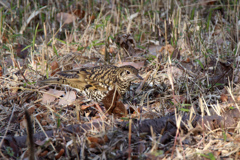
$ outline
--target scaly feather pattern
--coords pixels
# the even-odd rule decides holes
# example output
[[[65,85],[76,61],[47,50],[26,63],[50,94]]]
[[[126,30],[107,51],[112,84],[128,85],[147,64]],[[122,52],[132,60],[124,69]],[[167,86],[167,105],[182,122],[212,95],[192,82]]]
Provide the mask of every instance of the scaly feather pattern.
[[[118,67],[110,65],[105,65],[101,66],[85,68],[82,68],[78,70],[62,71],[57,74],[61,76],[58,78],[54,78],[48,79],[41,81],[41,83],[50,84],[59,84],[68,85],[79,90],[87,95],[87,97],[93,99],[93,100],[98,102],[102,100],[110,90],[115,89],[117,89],[118,93],[122,95],[129,90],[129,89],[131,82],[137,79],[142,79],[142,77],[138,75],[138,70],[134,67],[129,65]]]

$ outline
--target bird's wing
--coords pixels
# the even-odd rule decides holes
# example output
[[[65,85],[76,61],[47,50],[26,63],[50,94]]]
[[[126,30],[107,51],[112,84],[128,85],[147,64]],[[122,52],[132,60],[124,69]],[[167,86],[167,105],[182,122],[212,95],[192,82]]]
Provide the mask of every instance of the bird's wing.
[[[49,84],[54,84],[69,85],[74,88],[79,88],[77,89],[83,90],[87,84],[86,80],[85,82],[86,72],[79,70],[72,70],[68,71],[62,71],[57,73],[61,76],[58,78],[52,78],[40,81],[40,83]]]
[[[107,91],[109,90],[110,86],[103,83],[92,80],[88,80],[88,86],[89,84],[88,88],[92,90]]]
[[[86,79],[88,72],[87,72],[84,70],[71,70],[67,71],[62,71],[57,74],[63,78],[61,79],[65,79],[66,84],[70,85],[71,87],[80,89],[82,90],[88,86],[86,85],[89,85],[87,81],[86,80]]]
[[[106,91],[110,88],[106,85],[96,80],[90,78],[92,74],[90,69],[82,69],[80,70],[74,70],[64,71],[58,72],[58,75],[62,76],[59,78],[52,78],[41,81],[40,82],[40,83],[51,84],[63,84],[68,85],[74,88],[79,88],[77,89],[83,90],[86,88],[93,90]]]
[[[49,78],[51,79],[47,79],[39,81],[39,83],[48,84],[66,84],[66,80],[61,78]]]
[[[77,88],[81,90],[85,89],[85,88],[93,90],[106,91],[110,90],[114,87],[113,83],[115,83],[115,81],[112,76],[107,76],[105,77],[101,75],[105,75],[108,71],[114,67],[109,66],[107,67],[103,67],[87,68],[83,68],[79,70],[74,70],[64,71],[58,72],[58,75],[60,75],[60,78],[56,78],[48,79],[41,81],[42,83],[51,84],[65,84],[69,85],[74,88]]]

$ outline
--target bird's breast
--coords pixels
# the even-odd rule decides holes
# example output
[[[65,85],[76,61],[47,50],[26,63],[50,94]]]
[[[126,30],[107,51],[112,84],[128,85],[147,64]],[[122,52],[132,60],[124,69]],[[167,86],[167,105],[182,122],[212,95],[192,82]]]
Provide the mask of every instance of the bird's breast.
[[[101,102],[103,98],[107,95],[108,91],[104,91],[94,90],[89,89],[85,89],[81,92],[84,94],[90,99],[94,100],[96,102]]]

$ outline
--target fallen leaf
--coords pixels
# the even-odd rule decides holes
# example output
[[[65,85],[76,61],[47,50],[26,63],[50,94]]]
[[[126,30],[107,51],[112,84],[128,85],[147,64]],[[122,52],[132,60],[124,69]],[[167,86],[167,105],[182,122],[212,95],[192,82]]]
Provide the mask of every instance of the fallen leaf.
[[[39,113],[35,115],[35,116],[38,121],[42,121],[41,120],[46,118],[48,116],[44,113]]]
[[[20,122],[20,129],[24,129],[27,128],[27,123],[26,118],[23,118]]]
[[[57,13],[57,21],[60,23],[61,22],[65,24],[69,24],[76,20],[77,18],[78,17],[72,14],[61,12],[59,13]]]
[[[159,45],[160,44],[156,45],[150,44],[148,49],[149,53],[150,54],[154,56],[155,56],[159,53],[157,52],[163,47]]]
[[[46,126],[48,124],[46,120],[42,120],[41,123],[42,126]]]
[[[121,101],[118,101],[121,96],[118,92],[113,92],[116,90],[112,89],[114,90],[109,91],[107,95],[102,99],[102,102],[104,105],[109,114],[115,114],[117,116],[121,117],[126,115],[127,113],[127,111],[124,105]]]
[[[221,94],[221,98],[220,98],[222,102],[227,102],[228,100],[228,96],[225,94]]]
[[[186,98],[186,96],[184,95],[172,95],[172,102],[176,105],[184,103],[187,101]]]
[[[84,18],[85,14],[85,11],[80,9],[77,9],[73,11],[74,15],[75,15],[79,18],[81,19]]]
[[[47,155],[48,153],[48,151],[46,150],[42,152],[37,156],[39,157],[43,157]]]
[[[217,24],[217,26],[216,24],[214,30],[213,35],[218,35],[222,33],[222,26]]]
[[[102,46],[102,48],[98,51],[103,55],[105,55],[105,46]]]
[[[109,139],[108,138],[105,134],[104,137],[88,137],[87,139],[89,143],[91,148],[94,148],[98,145],[96,144],[100,145],[104,144],[107,142],[108,142]]]
[[[38,139],[35,141],[35,144],[40,146],[44,145],[45,141],[40,141],[42,140]]]
[[[142,68],[143,66],[144,68],[144,63],[146,62],[142,61],[139,61],[141,62],[121,62],[123,63],[118,66],[121,66],[130,65],[138,69]]]
[[[30,115],[35,111],[36,107],[37,106],[32,106],[27,109],[27,110]]]
[[[173,78],[177,79],[183,75],[184,74],[182,70],[175,66],[172,66],[171,69],[173,77]],[[187,67],[187,69],[188,69],[188,68]]]
[[[90,22],[88,21],[93,22],[94,19],[96,19],[96,16],[92,14],[92,15],[87,16],[87,21]]]
[[[47,104],[55,101],[56,98],[60,96],[64,95],[64,91],[54,90],[56,89],[50,89],[50,90],[44,93],[42,99],[42,103]]]
[[[163,50],[167,50],[167,51],[171,56],[174,50],[174,47],[172,45],[168,44],[168,45],[162,47],[159,51],[160,52],[164,52],[162,53],[166,52]]]
[[[59,62],[53,61],[51,64],[51,71],[52,69],[51,76],[53,76],[56,72],[60,71],[60,69],[58,63]]]
[[[116,44],[123,48],[127,51],[126,54],[129,54],[131,56],[134,54],[135,50],[136,43],[132,35],[130,34],[120,34],[116,36],[115,40]]]
[[[114,47],[109,47],[109,53],[114,53],[115,49]]]
[[[72,104],[72,101],[73,103],[76,99],[76,93],[73,91],[69,91],[71,92],[67,92],[65,96],[62,98],[60,100],[58,104],[61,105],[67,105]]]
[[[16,53],[19,58],[24,59],[28,56],[29,52],[28,49],[25,49],[26,45],[23,45],[18,43],[17,47],[14,49],[16,49]]]
[[[59,159],[64,153],[66,151],[62,148],[55,157],[55,159]]]
[[[2,67],[0,65],[0,78],[3,74]]]
[[[8,43],[9,41],[7,36],[3,35],[2,38],[2,42],[4,43]]]
[[[220,45],[225,41],[221,38],[220,38],[215,42],[219,45]]]
[[[146,149],[147,148],[145,144],[147,142],[143,141],[141,141],[140,141],[138,146],[137,144],[137,150],[138,154],[143,154]]]
[[[237,102],[240,102],[240,96],[238,96],[235,98]]]

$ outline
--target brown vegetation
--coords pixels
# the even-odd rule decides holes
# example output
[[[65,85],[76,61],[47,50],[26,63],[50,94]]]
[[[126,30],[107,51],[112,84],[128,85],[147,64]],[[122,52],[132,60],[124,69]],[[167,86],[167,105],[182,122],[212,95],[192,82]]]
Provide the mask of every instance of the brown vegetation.
[[[43,159],[157,159],[239,159],[239,125],[240,119],[239,106],[240,102],[239,67],[240,56],[239,45],[239,8],[240,2],[234,0],[224,1],[185,0],[187,1],[172,0],[166,1],[161,0],[101,1],[96,0],[82,1],[18,1],[14,2],[6,0],[1,2],[0,17],[0,35],[1,39],[0,68],[0,159],[17,159],[29,157]],[[58,85],[42,85],[38,82],[47,78],[58,77],[57,72],[75,69],[108,64],[117,66],[131,65],[138,69],[143,81],[133,81],[128,92],[123,96],[110,92],[102,103],[97,103],[81,94],[74,88]],[[33,138],[27,138],[27,129],[32,121]],[[33,140],[34,144],[27,143],[27,139]],[[35,149],[35,155],[30,154],[34,151],[31,146]],[[25,111],[29,113],[26,120]]]

